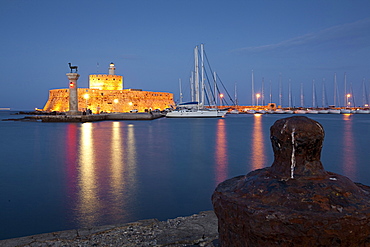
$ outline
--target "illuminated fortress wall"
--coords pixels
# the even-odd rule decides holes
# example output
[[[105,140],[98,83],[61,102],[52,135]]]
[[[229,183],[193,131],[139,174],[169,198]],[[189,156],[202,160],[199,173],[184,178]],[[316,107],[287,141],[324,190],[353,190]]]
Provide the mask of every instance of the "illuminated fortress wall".
[[[86,108],[91,109],[93,113],[108,112],[128,112],[131,110],[136,109],[140,112],[144,112],[146,110],[153,110],[158,109],[163,110],[170,107],[174,104],[173,99],[173,93],[155,92],[128,89],[120,90],[99,90],[95,89],[79,88],[78,91],[78,110],[82,112],[86,110]],[[45,111],[50,111],[65,112],[69,111],[69,89],[54,89],[49,91],[49,98],[43,109]]]
[[[114,75],[94,74],[93,75],[89,75],[89,88],[91,89],[110,90],[122,90],[123,88],[123,76],[115,75]]]
[[[78,111],[84,111],[89,108],[93,113],[108,112],[128,112],[135,109],[141,112],[158,109],[163,110],[174,105],[172,93],[156,92],[144,91],[136,89],[123,89],[123,76],[115,75],[115,67],[113,63],[111,63],[108,70],[108,75],[104,74],[89,75],[89,89],[85,88],[78,88]],[[49,91],[49,98],[43,109],[45,111],[50,111],[65,112],[69,111],[69,89],[55,89]]]

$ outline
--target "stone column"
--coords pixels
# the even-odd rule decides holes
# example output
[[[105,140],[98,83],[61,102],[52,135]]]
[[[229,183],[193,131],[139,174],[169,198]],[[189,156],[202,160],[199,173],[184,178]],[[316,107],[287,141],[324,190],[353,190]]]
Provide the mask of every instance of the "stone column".
[[[78,109],[78,100],[77,81],[80,75],[77,73],[68,73],[66,74],[69,80],[69,110],[68,114],[71,115],[77,115],[79,114]]]

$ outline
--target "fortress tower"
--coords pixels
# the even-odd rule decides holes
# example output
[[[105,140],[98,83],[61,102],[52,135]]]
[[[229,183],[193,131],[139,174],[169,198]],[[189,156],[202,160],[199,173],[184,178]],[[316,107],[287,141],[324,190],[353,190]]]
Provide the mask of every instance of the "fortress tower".
[[[110,90],[122,90],[123,88],[123,76],[117,75],[115,75],[115,68],[114,63],[110,63],[109,69],[108,70],[108,74],[93,74],[89,76],[89,89]]]
[[[111,62],[110,65],[108,74],[111,75],[115,75],[115,67],[113,62]]]

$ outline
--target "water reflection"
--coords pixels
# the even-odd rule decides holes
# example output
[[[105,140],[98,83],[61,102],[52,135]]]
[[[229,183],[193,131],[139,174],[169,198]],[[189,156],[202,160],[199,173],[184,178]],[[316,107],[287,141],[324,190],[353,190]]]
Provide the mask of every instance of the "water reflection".
[[[216,185],[222,182],[227,179],[228,175],[227,166],[228,166],[227,147],[226,126],[225,121],[222,120],[224,119],[220,119],[217,123],[216,132],[215,158],[216,170],[215,168],[216,176]]]
[[[356,175],[356,156],[355,151],[356,153],[355,143],[353,133],[353,122],[352,115],[348,114],[344,114],[343,117],[344,121],[343,136],[343,146],[342,144],[343,149],[341,153],[344,156],[342,157],[343,165],[342,163],[344,175],[352,179],[352,180],[355,179]]]
[[[266,166],[266,153],[264,139],[262,123],[262,115],[260,114],[254,114],[254,123],[252,133],[251,148],[252,146],[251,159],[252,170],[258,169],[262,168]]]
[[[78,175],[78,173],[76,169],[77,153],[78,146],[77,145],[78,141],[77,136],[78,138],[78,128],[77,124],[68,124],[66,130],[66,144],[65,148],[66,158],[66,170],[67,178],[66,176],[67,181],[66,185],[68,194],[72,199],[76,192],[76,179]]]
[[[125,151],[122,140],[122,134],[121,122],[112,122],[112,130],[111,145],[110,149],[111,153],[110,176],[111,177],[110,181],[111,192],[113,196],[112,197],[114,201],[111,206],[112,213],[118,217],[122,217],[123,213],[123,207],[117,207],[124,199],[123,197],[122,188],[125,187],[124,172],[124,168],[125,164],[123,158],[123,152]]]
[[[78,181],[76,191],[77,196],[76,207],[76,217],[80,227],[88,227],[94,225],[102,221],[116,222],[125,221],[127,214],[125,205],[135,200],[131,198],[135,191],[136,186],[135,182],[136,174],[137,156],[134,125],[121,122],[108,122],[104,123],[83,123],[80,128],[78,149],[77,154],[78,158],[77,173],[76,177]],[[75,141],[72,137],[69,141]]]
[[[129,124],[128,126],[127,135],[127,151],[126,156],[127,154],[127,159],[128,169],[131,171],[129,172],[134,172],[136,164],[137,159],[136,154],[136,146],[135,139],[134,126],[133,124]],[[132,175],[134,175],[133,173]]]
[[[81,226],[88,226],[93,224],[96,220],[97,215],[94,213],[98,210],[100,202],[99,202],[97,194],[97,178],[95,172],[95,157],[93,137],[93,123],[83,123],[81,126],[80,140],[79,151],[79,173],[78,177],[79,193],[78,211],[80,212],[78,216],[78,220]]]

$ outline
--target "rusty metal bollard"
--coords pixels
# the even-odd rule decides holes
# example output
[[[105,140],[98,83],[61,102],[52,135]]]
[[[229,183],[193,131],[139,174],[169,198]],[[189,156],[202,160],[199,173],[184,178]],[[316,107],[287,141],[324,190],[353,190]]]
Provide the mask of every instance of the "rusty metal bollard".
[[[321,124],[311,119],[301,116],[278,119],[270,129],[274,158],[273,166],[249,172],[249,174],[229,179],[219,184],[212,196],[213,207],[218,218],[219,238],[222,247],[254,246],[370,246],[370,187],[352,181],[347,177],[324,170],[320,158],[324,134]]]

